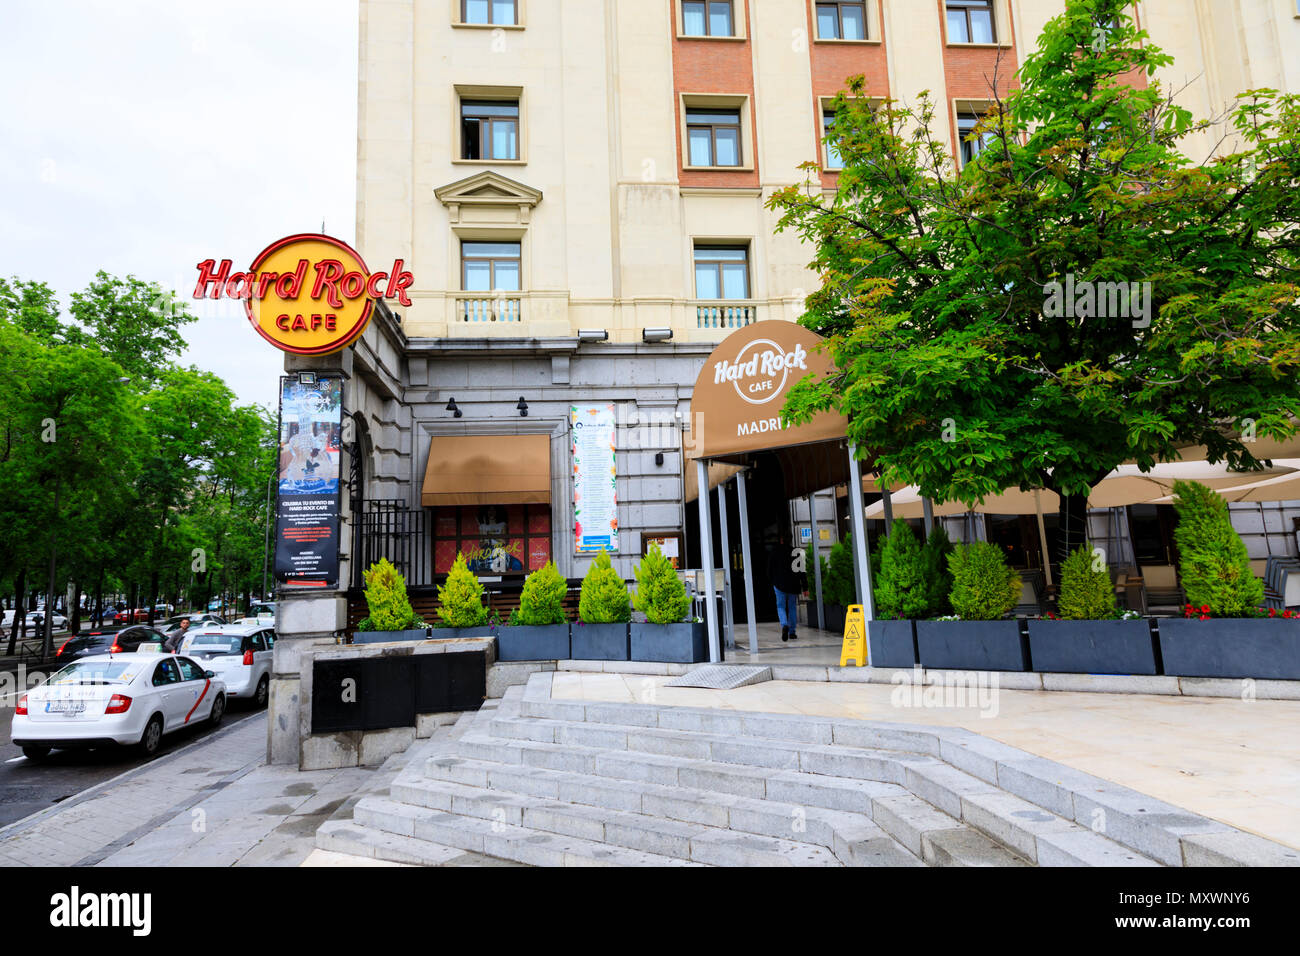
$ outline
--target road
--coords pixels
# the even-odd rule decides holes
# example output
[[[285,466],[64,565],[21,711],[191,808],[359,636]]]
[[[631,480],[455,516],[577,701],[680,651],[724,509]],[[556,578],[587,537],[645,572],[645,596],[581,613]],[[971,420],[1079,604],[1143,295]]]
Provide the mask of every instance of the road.
[[[39,764],[28,760],[11,741],[11,727],[16,699],[10,695],[0,698],[0,722],[3,732],[0,736],[0,827],[12,823],[28,815],[58,803],[86,789],[149,761],[126,748],[97,750],[55,751]],[[204,726],[167,735],[153,760],[200,740],[214,732]],[[257,716],[262,713],[244,702],[234,701],[220,729]],[[147,818],[159,808],[141,808],[142,818]]]

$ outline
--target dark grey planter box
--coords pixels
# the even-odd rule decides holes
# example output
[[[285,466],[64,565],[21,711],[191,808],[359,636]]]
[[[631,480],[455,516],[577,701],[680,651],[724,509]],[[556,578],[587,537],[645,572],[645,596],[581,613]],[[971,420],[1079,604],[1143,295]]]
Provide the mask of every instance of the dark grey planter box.
[[[434,626],[430,631],[430,639],[439,640],[458,639],[480,637],[493,637],[498,633],[499,629],[489,625],[457,628]]]
[[[597,624],[574,622],[571,627],[570,636],[570,647],[572,660],[629,660],[629,623],[607,623]]]
[[[1156,662],[1149,621],[1144,619],[1128,620],[1029,620],[1028,625],[1031,665],[1036,672],[1096,674],[1157,675]]]
[[[1271,619],[1175,619],[1158,620],[1159,639],[1165,674],[1183,676],[1300,680],[1300,621]]]
[[[519,625],[499,627],[496,632],[497,642],[497,660],[502,661],[520,661],[565,660],[570,659],[570,624],[534,626]]]
[[[914,640],[914,620],[876,620],[868,623],[869,662],[872,667],[912,668],[916,663]]]
[[[825,630],[834,634],[842,635],[844,630],[847,611],[843,606],[827,603],[824,607],[826,617]]]
[[[920,664],[926,668],[941,669],[1023,671],[1027,669],[1019,622],[1015,620],[995,620],[991,621],[916,621],[916,627]]]
[[[429,628],[421,628],[396,631],[353,631],[352,644],[367,644],[410,641],[421,641],[429,639]]]
[[[682,622],[671,624],[636,623],[630,624],[630,660],[637,661],[691,663],[709,661],[707,625],[703,623]]]

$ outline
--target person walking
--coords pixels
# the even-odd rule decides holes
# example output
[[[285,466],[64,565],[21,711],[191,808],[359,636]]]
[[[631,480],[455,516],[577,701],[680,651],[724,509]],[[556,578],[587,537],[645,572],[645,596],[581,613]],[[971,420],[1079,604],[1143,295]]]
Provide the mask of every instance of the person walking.
[[[768,575],[775,592],[778,616],[782,625],[782,641],[797,640],[798,596],[806,587],[805,573],[796,570],[797,552],[791,547],[789,536],[781,531],[768,557]]]

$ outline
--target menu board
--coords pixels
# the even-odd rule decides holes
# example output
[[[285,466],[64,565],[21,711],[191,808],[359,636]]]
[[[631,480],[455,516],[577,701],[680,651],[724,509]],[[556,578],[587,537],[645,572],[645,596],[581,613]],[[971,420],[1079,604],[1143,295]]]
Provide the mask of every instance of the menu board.
[[[612,554],[619,551],[616,490],[616,455],[615,451],[616,413],[614,404],[571,406],[572,455],[575,553],[581,554],[598,552],[601,548]]]

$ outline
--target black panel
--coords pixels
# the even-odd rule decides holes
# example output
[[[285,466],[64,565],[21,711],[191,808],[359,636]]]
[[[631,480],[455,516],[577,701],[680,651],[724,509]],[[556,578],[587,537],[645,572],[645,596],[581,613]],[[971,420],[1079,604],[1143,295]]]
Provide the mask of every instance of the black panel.
[[[313,665],[312,732],[319,733],[415,726],[414,671],[408,657],[319,661]]]
[[[469,710],[478,710],[486,695],[486,653],[479,651],[415,656],[416,678],[415,711],[422,714]]]

